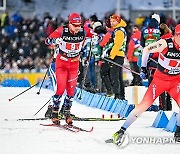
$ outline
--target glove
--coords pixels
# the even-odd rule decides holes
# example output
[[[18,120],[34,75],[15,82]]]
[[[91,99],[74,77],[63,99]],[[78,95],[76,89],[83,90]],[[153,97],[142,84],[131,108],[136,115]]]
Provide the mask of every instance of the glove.
[[[52,38],[48,38],[45,40],[45,44],[50,45],[51,44],[55,44],[55,42],[56,40]]]
[[[54,40],[56,41],[53,43],[57,44],[61,44],[62,40],[62,38],[58,38]]]
[[[83,58],[82,60],[82,64],[83,66],[87,66],[88,65],[88,61],[87,58]]]
[[[147,79],[148,78],[148,74],[147,69],[146,67],[141,67],[141,70],[140,75],[141,79]]]

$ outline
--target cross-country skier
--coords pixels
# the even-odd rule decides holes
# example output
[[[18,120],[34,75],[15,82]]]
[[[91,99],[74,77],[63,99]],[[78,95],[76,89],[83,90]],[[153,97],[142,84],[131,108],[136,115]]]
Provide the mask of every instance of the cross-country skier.
[[[142,100],[138,106],[131,112],[125,122],[120,129],[120,130],[113,134],[113,142],[118,145],[122,145],[122,140],[121,140],[124,136],[126,129],[145,111],[151,106],[154,101],[159,95],[165,91],[167,91],[176,102],[179,107],[180,107],[180,24],[178,24],[175,28],[175,32],[174,36],[168,39],[162,39],[147,46],[143,49],[142,62],[141,72],[140,74],[143,79],[147,78],[147,61],[150,53],[154,53],[159,52],[158,65],[158,66],[155,72],[154,77],[145,94]],[[177,120],[177,128],[174,135],[175,141],[176,141],[180,142],[180,112],[179,112]]]
[[[77,82],[78,75],[79,61],[79,54],[80,52],[86,37],[88,37],[92,38],[94,34],[93,34],[89,28],[82,28],[82,21],[81,16],[77,13],[73,13],[69,15],[69,22],[67,26],[57,28],[55,31],[48,36],[45,42],[47,45],[54,44],[58,44],[59,46],[59,53],[56,58],[56,64],[55,62],[56,69],[57,89],[55,94],[52,98],[53,102],[52,115],[52,122],[56,124],[60,124],[60,122],[58,118],[58,112],[60,104],[60,100],[66,88],[67,95],[65,97],[64,102],[62,106],[62,111],[63,109],[65,119],[67,124],[72,124],[72,119],[70,115],[70,111],[72,104],[72,100],[74,96],[75,89]]]

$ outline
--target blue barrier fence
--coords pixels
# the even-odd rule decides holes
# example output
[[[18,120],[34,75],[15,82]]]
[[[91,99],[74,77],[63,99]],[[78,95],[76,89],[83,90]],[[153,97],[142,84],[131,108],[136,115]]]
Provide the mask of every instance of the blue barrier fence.
[[[98,94],[93,94],[84,90],[82,90],[78,88],[76,88],[76,91],[74,99],[78,102],[85,105],[92,107],[101,109],[102,110],[108,111],[112,113],[120,114],[121,117],[127,117],[132,110],[134,109],[134,105],[132,104],[128,104],[128,101],[126,100],[122,100],[116,99],[116,100],[112,98],[108,97]],[[77,96],[81,95],[81,97],[80,98]]]

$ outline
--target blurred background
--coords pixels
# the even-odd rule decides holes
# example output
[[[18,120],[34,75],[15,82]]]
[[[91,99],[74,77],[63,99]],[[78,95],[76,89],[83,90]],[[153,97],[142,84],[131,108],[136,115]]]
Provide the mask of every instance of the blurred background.
[[[112,13],[117,13],[126,21],[128,26],[126,27],[128,38],[131,35],[132,25],[136,24],[141,28],[146,25],[147,19],[154,13],[158,13],[161,19],[161,23],[165,23],[173,30],[176,24],[180,23],[180,0],[110,0],[0,0],[0,82],[2,82],[6,79],[20,79],[25,78],[29,80],[30,84],[34,84],[42,79],[48,67],[52,57],[51,52],[53,49],[45,45],[44,42],[45,38],[59,26],[64,25],[67,21],[69,13],[78,12],[83,16],[84,22],[94,15],[104,23],[105,19]],[[124,80],[130,81],[132,78],[131,72],[124,70]],[[124,65],[129,66],[128,61],[126,61]]]

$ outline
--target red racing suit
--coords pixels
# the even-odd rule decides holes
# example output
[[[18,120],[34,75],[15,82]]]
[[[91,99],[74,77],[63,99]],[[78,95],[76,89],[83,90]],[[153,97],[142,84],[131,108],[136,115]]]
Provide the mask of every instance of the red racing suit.
[[[58,44],[59,48],[59,53],[56,58],[56,64],[55,62],[56,70],[56,74],[57,86],[56,95],[58,95],[62,96],[66,88],[67,95],[73,97],[75,89],[77,82],[78,75],[79,61],[80,56],[79,55],[80,52],[86,37],[88,37],[92,38],[94,34],[89,28],[81,28],[79,32],[74,34],[71,31],[68,26],[63,26],[65,27],[60,27],[56,29],[53,33],[50,34],[46,40],[46,44],[50,44],[53,43]]]
[[[148,51],[149,53],[150,49],[152,54],[153,53],[153,49],[154,47],[154,52],[158,50],[158,45],[160,49],[162,47],[162,51],[159,51],[158,66],[155,72],[154,77],[145,94],[142,100],[138,106],[131,112],[122,127],[127,128],[141,115],[141,113],[147,110],[158,96],[165,91],[167,91],[174,100],[175,100],[179,107],[180,107],[180,46],[175,43],[171,38],[158,42],[160,43],[156,42],[158,44],[151,44],[149,48],[149,45],[147,49],[146,46],[143,51],[142,64],[143,67],[147,66],[147,62],[149,55]],[[162,45],[161,47],[159,46]]]
[[[154,101],[162,92],[167,91],[177,103],[180,108],[180,53],[179,46],[173,42],[172,38],[168,38],[170,39],[166,39],[167,45],[167,46],[163,51],[159,53],[158,64],[156,72],[155,70],[154,78],[147,91],[142,101],[146,101],[147,105],[150,106]],[[145,103],[146,102],[142,103],[145,104]]]

